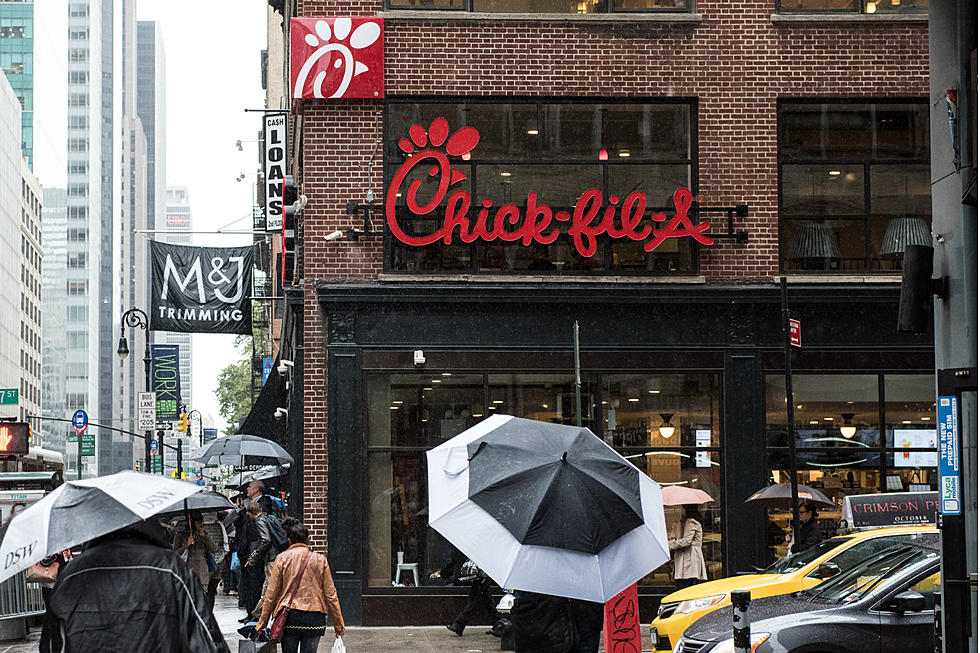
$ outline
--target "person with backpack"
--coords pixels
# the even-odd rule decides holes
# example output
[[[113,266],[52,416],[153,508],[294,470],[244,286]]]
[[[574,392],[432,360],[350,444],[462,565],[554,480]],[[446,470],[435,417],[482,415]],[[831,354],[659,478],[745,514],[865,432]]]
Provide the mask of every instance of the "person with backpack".
[[[262,568],[264,579],[258,601],[255,605],[246,604],[246,609],[250,611],[247,619],[251,618],[258,619],[264,600],[268,585],[273,563],[277,555],[286,548],[286,538],[280,521],[274,515],[264,512],[262,507],[258,501],[254,501],[247,506],[247,514],[257,528],[259,537],[258,544],[248,558],[245,567],[258,567]]]

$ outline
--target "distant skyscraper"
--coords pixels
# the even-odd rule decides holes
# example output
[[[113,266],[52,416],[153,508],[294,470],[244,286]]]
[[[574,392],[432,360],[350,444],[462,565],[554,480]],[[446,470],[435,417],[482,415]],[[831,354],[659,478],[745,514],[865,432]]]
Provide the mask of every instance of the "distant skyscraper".
[[[68,338],[67,307],[69,294],[81,289],[68,281],[67,255],[68,241],[67,198],[66,189],[44,188],[43,193],[43,216],[42,243],[44,254],[44,263],[42,276],[43,336],[42,392],[43,402],[43,415],[60,419],[68,419],[72,413],[67,404],[68,399],[66,365],[68,358]],[[42,446],[68,454],[68,435],[75,435],[70,424],[53,421],[42,421],[40,428],[42,433]],[[77,461],[75,445],[72,445],[72,455],[65,458],[66,470],[72,470]],[[83,337],[76,333],[73,338]]]
[[[19,390],[19,405],[0,405],[0,414],[24,420],[28,414],[39,414],[41,406],[41,284],[42,256],[40,247],[42,199],[39,185],[22,157],[19,100],[5,76],[0,75],[0,313],[4,318],[0,323],[0,388]]]
[[[158,238],[163,241],[176,244],[190,245],[192,240],[190,232],[192,226],[188,190],[185,186],[166,188],[166,222],[158,227],[172,232]],[[157,342],[179,345],[179,368],[182,398],[185,404],[191,406],[192,391],[191,370],[193,353],[191,333],[164,332],[157,335]],[[190,451],[200,445],[187,437],[183,438],[184,460],[188,459]],[[168,449],[166,454],[168,463],[173,465],[176,461],[169,458],[176,455]],[[171,233],[180,231],[189,232],[184,234]],[[171,442],[176,446],[177,442]]]
[[[0,0],[0,69],[6,76],[20,103],[21,116],[20,125],[20,148],[27,159],[29,167],[33,170],[33,58],[34,36],[34,0]]]

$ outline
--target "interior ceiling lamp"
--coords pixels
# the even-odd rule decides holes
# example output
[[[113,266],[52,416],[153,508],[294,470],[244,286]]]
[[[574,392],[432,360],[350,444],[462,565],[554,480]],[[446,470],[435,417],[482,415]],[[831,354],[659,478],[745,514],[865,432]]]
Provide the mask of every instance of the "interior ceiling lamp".
[[[877,9],[877,0],[870,0],[866,2],[865,9],[866,13],[871,14],[876,13]]]
[[[804,225],[797,233],[790,249],[790,257],[795,260],[818,259],[839,259],[841,255],[836,235],[829,225],[819,222],[811,222]]]
[[[659,428],[659,431],[662,437],[667,438],[672,437],[675,431],[675,427],[670,423],[673,413],[661,413],[660,415],[663,421]]]
[[[843,437],[849,439],[853,437],[856,433],[856,427],[851,422],[854,416],[854,413],[842,413],[841,415],[845,423],[840,428],[840,432]]]
[[[932,246],[931,236],[929,228],[924,219],[917,217],[899,217],[889,221],[879,252],[879,256],[886,257],[900,257],[904,255],[905,248],[910,245]]]

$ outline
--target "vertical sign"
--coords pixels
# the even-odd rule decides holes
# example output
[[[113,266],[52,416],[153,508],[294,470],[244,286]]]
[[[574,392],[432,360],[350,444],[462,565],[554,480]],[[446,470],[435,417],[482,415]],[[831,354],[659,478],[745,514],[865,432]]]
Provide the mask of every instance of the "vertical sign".
[[[638,608],[637,585],[634,583],[604,604],[604,624],[603,628],[604,650],[610,653],[617,653],[625,651],[643,651],[642,644]]]
[[[958,416],[958,400],[956,396],[939,396],[937,403],[937,412],[939,436],[939,496],[941,513],[945,515],[960,515],[962,511],[961,490],[960,451]]]
[[[799,320],[789,319],[789,329],[790,345],[798,347],[802,347],[801,324]]]
[[[151,388],[156,394],[156,419],[162,421],[178,419],[180,396],[179,345],[153,344],[151,348]]]
[[[711,468],[710,452],[705,449],[711,446],[711,433],[710,429],[696,429],[696,445],[697,449],[695,455],[696,467],[701,468]]]
[[[285,172],[286,144],[286,114],[266,114],[264,118],[264,135],[265,149],[264,153],[265,169],[265,231],[278,231],[282,230],[283,214],[282,197]]]
[[[218,430],[215,428],[203,428],[203,443],[205,445],[214,440],[218,438]]]
[[[262,378],[262,382],[263,386],[264,386],[273,368],[273,359],[269,357],[263,357]]]
[[[137,429],[141,431],[146,431],[153,430],[156,425],[156,397],[154,392],[140,392],[138,395],[138,422]]]

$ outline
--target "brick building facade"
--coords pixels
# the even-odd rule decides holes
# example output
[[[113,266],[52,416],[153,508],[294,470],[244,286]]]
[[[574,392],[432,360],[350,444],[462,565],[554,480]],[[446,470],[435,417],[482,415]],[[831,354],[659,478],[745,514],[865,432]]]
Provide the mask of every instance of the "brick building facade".
[[[449,10],[446,2],[297,0],[296,17],[372,16],[384,18],[384,100],[305,100],[292,104],[293,171],[308,202],[300,218],[300,262],[291,296],[302,323],[301,373],[303,516],[317,542],[326,545],[350,623],[446,623],[462,603],[463,592],[432,579],[449,551],[425,526],[424,451],[501,404],[517,415],[566,421],[572,321],[583,324],[582,363],[591,402],[586,424],[625,454],[647,455],[646,469],[657,481],[693,484],[717,495],[706,514],[706,555],[713,575],[749,569],[780,553],[766,530],[786,523],[741,503],[756,487],[786,478],[786,443],[778,276],[787,275],[791,310],[804,322],[805,346],[793,359],[798,391],[814,400],[796,416],[795,424],[835,427],[855,419],[871,458],[854,464],[850,441],[829,452],[797,442],[801,482],[818,483],[828,472],[856,492],[894,490],[894,481],[935,485],[927,470],[900,464],[896,448],[928,446],[922,438],[900,445],[900,433],[932,425],[931,338],[895,332],[902,259],[884,255],[885,225],[895,217],[920,216],[923,182],[928,201],[928,133],[916,116],[928,110],[928,23],[924,12],[782,12],[773,2],[704,0],[674,11],[575,14],[487,13]],[[534,176],[545,187],[602,185],[608,202],[625,156],[613,147],[609,163],[588,163],[590,144],[570,142],[580,160],[542,144],[524,147],[518,119],[533,116],[533,132],[583,129],[603,149],[611,114],[654,144],[627,177],[687,179],[700,207],[749,208],[734,218],[734,229],[748,238],[717,238],[712,246],[677,244],[675,257],[642,259],[627,272],[630,251],[603,240],[594,268],[567,251],[547,250],[548,272],[528,266],[529,255],[509,249],[491,263],[477,246],[444,247],[433,259],[394,242],[382,211],[406,124],[446,112],[454,131],[460,115],[484,115],[483,136],[506,124],[501,142],[516,158],[474,155],[473,183],[500,190],[505,167]],[[843,254],[800,257],[802,233],[817,223],[830,227]],[[644,618],[671,584],[668,568],[640,582]],[[726,211],[703,211],[712,234],[725,234]],[[327,241],[325,234],[366,226],[377,235]],[[825,186],[837,177],[856,183],[852,199]],[[681,142],[679,158],[666,161],[657,144]],[[658,440],[660,422],[677,426],[676,440]],[[561,168],[536,168],[535,146]],[[686,124],[686,133],[659,137],[657,127]],[[369,191],[376,200],[369,224],[362,218]],[[705,468],[692,462],[700,450],[715,462]],[[414,350],[424,351],[425,366],[414,365]]]

